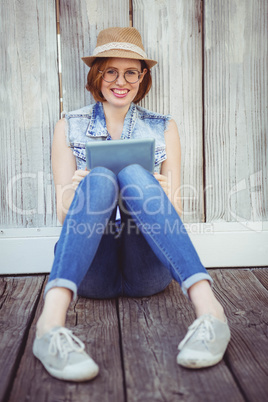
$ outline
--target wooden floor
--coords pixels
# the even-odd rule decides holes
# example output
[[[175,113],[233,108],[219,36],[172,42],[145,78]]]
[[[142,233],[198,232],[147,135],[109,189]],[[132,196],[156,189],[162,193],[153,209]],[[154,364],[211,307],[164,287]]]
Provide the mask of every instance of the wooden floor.
[[[246,401],[259,402],[268,400],[268,268],[254,269],[225,269],[209,270],[213,278],[216,295],[224,306],[232,332],[232,338],[223,361],[215,367],[199,370],[191,370],[180,367],[176,364],[177,345],[184,336],[187,328],[194,318],[192,307],[182,294],[177,284],[173,283],[163,292],[155,296],[136,299],[124,298],[103,301],[80,298],[72,305],[68,315],[67,326],[85,342],[87,350],[100,366],[100,375],[90,382],[80,384],[60,381],[49,376],[38,360],[31,353],[36,321],[40,313],[43,301],[42,293],[47,279],[46,275],[15,277],[0,277],[0,320],[1,324],[0,361],[0,400],[18,402],[28,401],[37,402],[79,401],[84,402],[106,402],[201,401]]]

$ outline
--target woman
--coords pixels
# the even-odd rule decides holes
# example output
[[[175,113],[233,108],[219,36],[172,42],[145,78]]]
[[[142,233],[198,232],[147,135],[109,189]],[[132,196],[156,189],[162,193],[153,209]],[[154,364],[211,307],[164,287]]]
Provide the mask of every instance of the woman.
[[[86,88],[92,92],[96,103],[68,114],[56,124],[52,150],[52,161],[57,200],[57,213],[63,227],[55,252],[55,257],[49,280],[45,290],[45,302],[43,311],[37,323],[37,332],[33,348],[34,353],[51,375],[64,380],[83,381],[95,377],[99,369],[97,365],[84,350],[84,344],[65,327],[65,319],[69,304],[78,294],[84,297],[109,298],[121,296],[134,297],[149,296],[161,291],[174,279],[179,282],[185,295],[187,295],[193,304],[197,318],[190,327],[186,336],[179,346],[178,364],[192,368],[206,367],[218,363],[222,358],[230,339],[230,332],[223,309],[211,290],[212,279],[201,263],[180,219],[181,207],[179,194],[181,154],[179,136],[175,122],[168,116],[151,112],[136,105],[149,91],[151,84],[150,70],[157,62],[147,58],[140,35],[135,28],[109,28],[100,32],[93,56],[82,58],[90,68]],[[85,167],[85,144],[89,141],[137,138],[150,137],[155,139],[156,147],[154,175],[137,165],[131,165],[121,170],[117,176],[104,167],[95,168],[88,172]]]

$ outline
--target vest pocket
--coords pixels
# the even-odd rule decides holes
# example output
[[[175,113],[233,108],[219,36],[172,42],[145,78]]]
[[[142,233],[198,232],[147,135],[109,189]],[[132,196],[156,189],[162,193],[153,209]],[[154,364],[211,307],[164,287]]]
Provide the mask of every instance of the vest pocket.
[[[167,159],[166,153],[165,146],[159,146],[155,148],[155,166],[159,165],[160,164],[166,159]]]
[[[74,146],[72,147],[73,151],[73,155],[74,154],[76,158],[83,159],[81,160],[86,161],[85,145],[83,148],[83,146],[79,147]]]
[[[72,143],[70,147],[72,148],[73,154],[75,156],[76,160],[77,170],[81,170],[80,169],[84,170],[86,166],[86,157],[85,146],[86,145],[82,144],[78,146],[73,144]]]

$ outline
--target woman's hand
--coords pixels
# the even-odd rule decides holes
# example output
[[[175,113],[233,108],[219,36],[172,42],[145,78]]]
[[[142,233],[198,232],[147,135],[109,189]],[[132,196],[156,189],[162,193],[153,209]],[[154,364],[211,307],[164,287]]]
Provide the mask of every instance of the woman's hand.
[[[158,181],[164,191],[169,198],[170,192],[170,183],[168,181],[167,177],[161,174],[155,173],[154,172],[154,176]]]
[[[76,190],[79,184],[82,180],[83,178],[87,176],[90,172],[90,171],[86,169],[84,170],[76,170],[72,178],[72,186],[74,190]]]

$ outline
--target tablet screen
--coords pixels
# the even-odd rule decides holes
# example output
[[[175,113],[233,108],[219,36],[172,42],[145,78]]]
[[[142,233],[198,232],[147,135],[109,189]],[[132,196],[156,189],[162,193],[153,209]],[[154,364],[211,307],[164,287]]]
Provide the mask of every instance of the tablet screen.
[[[87,167],[90,171],[95,167],[102,166],[107,168],[115,173],[116,175],[125,167],[132,164],[139,164],[147,170],[152,173],[154,172],[155,148],[155,138],[143,138],[145,139],[140,139],[100,141],[97,140],[88,142],[86,145],[86,153]]]

